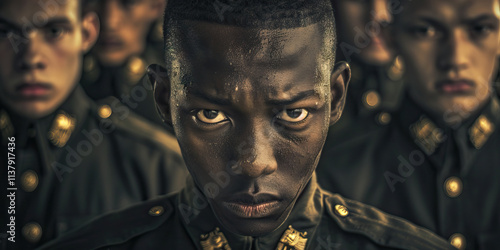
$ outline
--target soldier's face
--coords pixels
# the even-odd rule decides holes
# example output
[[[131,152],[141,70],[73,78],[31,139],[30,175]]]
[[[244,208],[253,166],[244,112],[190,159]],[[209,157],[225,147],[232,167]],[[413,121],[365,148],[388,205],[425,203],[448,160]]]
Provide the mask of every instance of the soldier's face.
[[[172,122],[187,165],[197,185],[205,194],[212,209],[219,220],[226,228],[238,234],[255,236],[268,233],[279,227],[289,214],[297,197],[310,179],[318,160],[330,123],[336,121],[343,105],[344,87],[343,79],[349,79],[349,70],[341,67],[332,74],[332,57],[327,48],[332,48],[332,42],[326,43],[323,30],[317,25],[294,29],[268,30],[250,29],[199,22],[184,21],[185,27],[179,27],[182,59],[178,60],[180,68],[173,67],[170,79],[171,92],[165,83],[157,85],[155,96],[161,111]]]
[[[424,0],[420,1],[412,1],[406,5],[403,12],[397,18],[395,30],[397,44],[406,66],[406,79],[411,97],[429,112],[442,117],[445,122],[451,124],[461,121],[484,104],[490,95],[491,89],[491,80],[496,67],[497,52],[499,48],[499,31],[500,9],[498,0],[477,0],[473,1],[459,0]]]
[[[103,66],[117,66],[123,64],[126,60],[132,56],[141,54],[145,48],[147,34],[153,22],[163,13],[166,0],[94,0],[85,5],[85,11],[95,11],[99,16],[101,23],[101,34],[95,48],[95,54]]]
[[[338,30],[342,41],[338,45],[338,53],[343,53],[347,60],[355,56],[363,62],[374,65],[381,65],[389,63],[393,57],[392,53],[389,49],[382,35],[382,30],[391,19],[390,8],[389,10],[388,0],[340,0],[334,1],[338,26]]]
[[[44,116],[54,111],[67,97],[77,84],[80,74],[81,60],[83,52],[91,46],[97,37],[98,27],[97,16],[89,14],[82,19],[77,1],[57,1],[43,0],[34,2],[30,0],[5,0],[1,2],[0,13],[0,99],[3,104],[18,114],[30,119],[36,119]]]

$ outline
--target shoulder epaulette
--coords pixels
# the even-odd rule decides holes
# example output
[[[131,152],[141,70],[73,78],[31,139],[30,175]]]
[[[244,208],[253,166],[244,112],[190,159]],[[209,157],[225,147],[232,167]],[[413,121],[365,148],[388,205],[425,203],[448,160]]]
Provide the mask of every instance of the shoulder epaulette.
[[[100,119],[109,119],[116,128],[129,134],[146,139],[173,151],[180,155],[181,153],[177,140],[174,136],[168,133],[165,129],[155,125],[142,118],[120,102],[116,97],[111,96],[98,101],[97,102],[96,113]]]
[[[454,249],[447,241],[428,230],[415,225],[410,222],[398,217],[387,214],[374,207],[355,201],[344,198],[337,194],[327,194],[325,200],[325,208],[330,215],[344,231],[364,235],[379,245],[401,249]]]
[[[166,195],[133,206],[122,210],[104,215],[95,219],[81,227],[67,233],[41,246],[38,250],[49,249],[95,249],[111,245],[121,244],[135,237],[155,229],[162,225],[173,213],[174,209],[169,198],[170,196]]]

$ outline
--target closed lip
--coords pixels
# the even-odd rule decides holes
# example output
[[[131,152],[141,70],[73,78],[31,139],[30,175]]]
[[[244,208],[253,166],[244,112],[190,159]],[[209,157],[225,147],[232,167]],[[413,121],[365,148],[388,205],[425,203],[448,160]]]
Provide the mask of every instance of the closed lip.
[[[16,89],[17,90],[18,90],[29,87],[36,87],[49,89],[52,88],[52,85],[47,83],[39,82],[24,82],[17,84]]]
[[[275,213],[279,209],[281,204],[281,200],[275,195],[264,193],[254,195],[246,193],[242,193],[240,194],[234,195],[229,198],[224,200],[221,204],[235,215],[242,218],[261,218],[269,216]]]
[[[27,97],[31,98],[34,97],[38,97],[47,95],[49,91],[53,89],[53,87],[51,84],[39,82],[24,82],[19,84],[18,84],[15,89],[16,92],[22,97]]]
[[[101,36],[101,37],[98,42],[99,47],[100,46],[107,47],[115,47],[122,46],[123,44],[123,42],[119,39],[113,36]]]
[[[474,81],[467,79],[444,79],[446,80],[437,81],[435,85],[436,89],[443,90],[455,90],[460,91],[468,89],[475,86],[475,85]]]
[[[439,81],[436,83],[436,87],[440,87],[444,85],[459,84],[466,84],[472,86],[474,86],[474,81],[467,79],[447,79]]]

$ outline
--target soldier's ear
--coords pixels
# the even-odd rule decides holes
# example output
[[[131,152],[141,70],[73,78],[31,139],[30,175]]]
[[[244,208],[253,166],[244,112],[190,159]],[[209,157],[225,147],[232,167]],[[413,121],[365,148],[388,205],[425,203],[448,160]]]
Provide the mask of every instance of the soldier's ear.
[[[151,64],[147,69],[147,73],[149,80],[153,86],[154,90],[154,95],[156,106],[158,113],[166,125],[172,128],[172,123],[170,101],[171,87],[167,71],[165,68],[157,64]]]
[[[351,75],[351,71],[349,66],[347,62],[342,61],[335,64],[330,80],[331,96],[330,126],[331,125],[335,124],[339,119],[341,115],[344,108],[345,103],[346,93],[350,79]]]
[[[87,12],[89,13],[85,13],[82,17],[82,51],[85,53],[89,51],[93,46],[96,42],[99,35],[100,28],[99,19],[96,13],[92,12]]]

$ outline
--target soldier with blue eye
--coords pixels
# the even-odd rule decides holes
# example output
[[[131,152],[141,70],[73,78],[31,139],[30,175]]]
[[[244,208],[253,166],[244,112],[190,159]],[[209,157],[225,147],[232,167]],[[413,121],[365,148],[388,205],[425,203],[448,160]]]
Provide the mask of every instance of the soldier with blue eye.
[[[335,165],[320,164],[322,183],[326,189],[338,190],[350,197],[376,206],[387,212],[395,214],[434,231],[459,249],[486,249],[495,248],[500,234],[500,185],[498,181],[500,174],[498,151],[499,146],[500,106],[493,85],[497,69],[497,60],[500,49],[500,0],[457,1],[441,0],[423,0],[419,1],[403,1],[402,12],[394,17],[395,21],[391,28],[392,43],[405,62],[404,80],[407,88],[403,104],[386,127],[375,130],[370,133],[361,133],[324,154],[325,158],[335,161]]]

